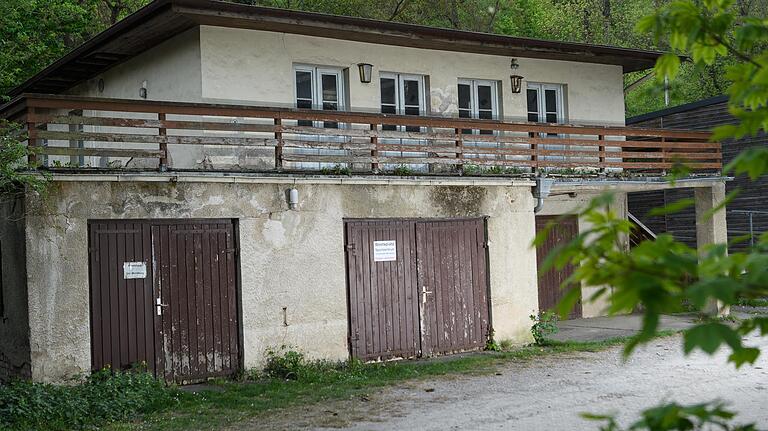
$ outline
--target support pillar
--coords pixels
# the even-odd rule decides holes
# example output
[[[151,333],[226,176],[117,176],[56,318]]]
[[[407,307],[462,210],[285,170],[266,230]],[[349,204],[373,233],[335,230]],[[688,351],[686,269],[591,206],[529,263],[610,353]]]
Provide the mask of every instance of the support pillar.
[[[710,244],[722,244],[727,243],[727,231],[726,212],[724,207],[713,214],[710,214],[711,210],[721,204],[725,199],[725,182],[718,182],[709,187],[695,187],[696,232],[697,240],[697,248],[701,254],[704,246]],[[730,314],[730,308],[720,303],[714,304],[713,302],[709,311],[720,316],[726,316]]]

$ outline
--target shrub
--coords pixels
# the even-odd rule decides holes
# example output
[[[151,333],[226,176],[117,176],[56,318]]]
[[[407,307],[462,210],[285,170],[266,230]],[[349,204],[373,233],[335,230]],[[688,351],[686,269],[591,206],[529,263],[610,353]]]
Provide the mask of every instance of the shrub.
[[[266,365],[264,369],[264,373],[266,377],[290,380],[298,380],[302,375],[308,365],[307,359],[303,353],[290,349],[286,346],[282,346],[278,349],[268,349],[266,352]]]
[[[530,318],[534,323],[531,328],[531,332],[537,345],[541,345],[545,344],[547,337],[558,332],[558,328],[557,324],[558,318],[557,314],[550,311],[543,311],[536,315],[530,315]]]
[[[0,429],[21,430],[55,430],[96,428],[103,424],[132,418],[140,414],[162,409],[172,404],[177,398],[177,391],[165,387],[164,383],[156,379],[149,373],[142,371],[120,371],[113,373],[107,369],[93,374],[77,385],[58,385],[17,381],[5,386],[0,386]]]

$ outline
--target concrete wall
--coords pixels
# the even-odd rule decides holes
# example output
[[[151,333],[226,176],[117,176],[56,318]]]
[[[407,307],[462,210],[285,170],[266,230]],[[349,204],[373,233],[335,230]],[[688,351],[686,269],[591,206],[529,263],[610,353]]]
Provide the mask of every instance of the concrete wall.
[[[238,218],[240,222],[241,265],[245,367],[259,366],[265,348],[286,344],[298,347],[316,358],[343,359],[348,357],[345,265],[343,250],[343,218],[380,217],[464,217],[489,216],[490,274],[493,323],[497,339],[523,343],[531,341],[529,315],[537,311],[536,260],[530,245],[534,235],[533,200],[528,186],[462,186],[336,185],[304,184],[297,186],[301,202],[299,211],[289,211],[283,195],[290,184],[153,183],[127,182],[56,182],[47,203],[30,207],[27,229],[30,316],[32,372],[35,380],[57,380],[90,369],[90,339],[87,232],[87,219],[105,218]],[[282,307],[287,307],[289,327],[283,325]]]
[[[29,321],[27,296],[25,255],[24,212],[24,200],[4,197],[0,203],[0,272],[2,276],[0,283],[0,290],[3,306],[0,310],[0,382],[6,381],[13,378],[27,378],[31,376],[30,362]]]
[[[292,106],[295,101],[293,63],[349,68],[349,99],[352,110],[380,111],[379,73],[383,71],[427,75],[431,113],[457,116],[457,84],[459,78],[496,80],[501,83],[501,110],[505,117],[521,120],[526,118],[525,91],[514,95],[509,88],[510,57],[429,50],[252,30],[204,26],[200,30],[200,48],[202,68],[202,97],[207,100],[231,100]],[[624,125],[623,75],[621,66],[616,66],[549,60],[520,58],[518,72],[531,82],[565,84],[568,119],[572,122],[579,122]],[[366,62],[374,65],[372,83],[360,83],[356,64]]]
[[[141,100],[139,91],[144,85],[147,89],[147,100],[201,102],[201,58],[198,28],[193,28],[164,42],[125,62],[73,88],[69,93],[84,96]],[[100,79],[104,79],[104,90],[99,92],[98,83]]]
[[[537,214],[542,215],[552,215],[577,214],[587,206],[593,198],[598,195],[590,193],[558,194],[556,191],[550,198],[546,200],[543,209]],[[605,295],[593,302],[588,300],[600,287],[590,286],[582,286],[582,317],[587,318],[601,316],[605,315],[606,308],[609,304]],[[621,192],[615,192],[615,197],[613,203],[609,206],[609,210],[614,212],[620,218],[627,219],[627,193]],[[581,216],[578,221],[579,232],[581,232],[591,229],[592,225],[589,221]]]
[[[207,101],[292,106],[295,102],[293,63],[348,68],[350,109],[380,111],[379,73],[383,71],[424,75],[428,76],[429,102],[432,114],[457,115],[457,84],[459,78],[495,80],[501,83],[500,109],[505,117],[520,120],[526,119],[525,82],[565,84],[566,88],[566,109],[569,122],[624,125],[623,74],[620,66],[524,58],[519,58],[520,68],[515,72],[524,76],[523,92],[514,95],[509,88],[510,57],[421,49],[254,30],[206,26],[201,26],[179,35],[72,89],[70,94],[140,100],[139,89],[146,85],[149,100],[200,102]],[[360,82],[356,65],[361,62],[374,64],[373,79],[368,85]],[[104,79],[104,91],[98,91],[98,79]]]

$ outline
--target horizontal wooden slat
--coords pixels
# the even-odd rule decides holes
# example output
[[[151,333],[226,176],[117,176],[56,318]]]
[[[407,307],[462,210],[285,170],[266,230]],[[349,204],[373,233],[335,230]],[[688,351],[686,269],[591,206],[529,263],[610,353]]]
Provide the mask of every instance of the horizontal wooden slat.
[[[273,118],[367,124],[386,124],[467,129],[486,129],[538,133],[557,133],[590,135],[682,138],[706,140],[712,135],[708,132],[701,132],[609,126],[545,124],[506,122],[495,120],[482,120],[421,116],[411,116],[384,114],[373,114],[358,112],[326,111],[317,111],[300,109],[216,104],[95,98],[72,96],[26,94],[21,96],[26,99],[27,107],[58,109],[74,109],[131,112],[162,113],[168,114]]]
[[[616,168],[650,170],[665,170],[682,161],[693,169],[721,170],[722,153],[720,143],[708,142],[710,133],[681,130],[666,130],[608,126],[547,124],[423,116],[408,116],[359,112],[322,111],[270,107],[89,98],[70,96],[28,95],[6,111],[25,118],[32,127],[32,142],[39,146],[43,140],[96,143],[93,148],[79,149],[51,146],[52,155],[83,155],[125,157],[165,157],[163,150],[169,145],[195,147],[257,147],[274,148],[276,165],[283,161],[304,162],[370,164],[374,171],[379,164],[427,164],[442,165],[475,164],[482,166],[587,168],[591,169]],[[151,147],[137,150],[105,147],[98,142],[146,144]],[[336,150],[338,154],[307,154],[296,149]],[[398,130],[383,130],[384,125],[397,125]],[[77,114],[63,116],[64,110],[76,110]],[[298,121],[309,121],[310,126],[299,126]],[[417,127],[416,131],[405,131],[406,126]],[[79,131],[54,130],[72,128]],[[477,135],[478,130],[490,132]]]
[[[40,154],[53,155],[84,156],[128,157],[139,158],[157,158],[162,157],[164,151],[156,150],[128,149],[106,148],[81,148],[45,146],[40,149]]]

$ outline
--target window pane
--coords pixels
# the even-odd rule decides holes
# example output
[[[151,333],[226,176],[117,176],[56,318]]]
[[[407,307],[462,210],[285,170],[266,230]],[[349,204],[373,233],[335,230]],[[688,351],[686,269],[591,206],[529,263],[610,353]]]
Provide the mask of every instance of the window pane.
[[[296,103],[297,108],[311,109],[312,108],[312,104],[311,100],[303,99],[298,99]]]
[[[546,116],[546,122],[551,123],[556,123],[558,122],[557,117],[557,115],[552,113],[547,113]]]
[[[334,111],[338,110],[338,104],[336,103],[328,102],[324,102],[323,105],[323,110],[330,110]]]
[[[404,105],[418,106],[420,105],[419,90],[419,82],[415,80],[403,80],[404,90]]]
[[[296,90],[297,98],[306,99],[312,99],[312,73],[305,71],[296,71]]]
[[[482,110],[483,109],[488,109],[488,110],[492,109],[492,95],[491,87],[486,85],[482,85],[477,87],[478,97],[478,108]]]
[[[471,118],[471,111],[468,109],[459,109],[459,118]]]
[[[420,115],[420,111],[419,107],[410,107],[406,106],[404,110],[405,115]]]
[[[488,110],[481,110],[478,112],[480,120],[481,119],[493,119],[493,115],[492,111]]]
[[[529,112],[538,112],[538,92],[533,89],[527,89],[527,108]],[[536,119],[532,121],[537,121]]]
[[[471,89],[469,85],[465,84],[458,84],[458,105],[460,109],[471,109]]]
[[[336,75],[323,74],[321,79],[322,81],[322,93],[323,101],[338,101],[338,96],[337,79]]]
[[[538,115],[537,113],[529,113],[528,116],[528,121],[531,122],[539,122]]]
[[[556,104],[557,99],[556,90],[545,90],[545,94],[546,112],[557,112],[557,102]]]
[[[382,105],[381,110],[382,113],[391,114],[395,114],[397,113],[396,108],[394,105]]]
[[[395,80],[391,78],[380,78],[381,92],[381,104],[390,104],[394,105],[396,100],[395,93],[396,88],[395,85]]]

